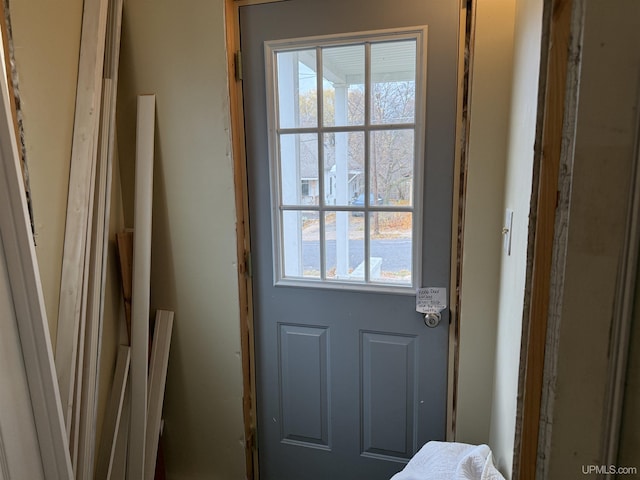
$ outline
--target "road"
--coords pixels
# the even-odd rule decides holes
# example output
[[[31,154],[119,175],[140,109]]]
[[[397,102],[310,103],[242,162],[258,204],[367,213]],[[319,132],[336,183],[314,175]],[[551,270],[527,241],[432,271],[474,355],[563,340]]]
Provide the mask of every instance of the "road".
[[[380,240],[376,239],[371,240],[371,257],[382,257],[382,270],[392,272],[407,271],[411,271],[411,248],[412,244],[411,239],[402,238],[398,239],[384,239]],[[319,250],[319,241],[303,241],[302,251],[303,255],[304,270],[314,270],[319,271],[320,267]],[[363,240],[349,240],[349,265],[351,269],[355,269],[364,259],[364,244]],[[326,246],[326,252],[327,262],[330,267],[335,266],[336,252],[336,244],[335,240],[328,240]]]

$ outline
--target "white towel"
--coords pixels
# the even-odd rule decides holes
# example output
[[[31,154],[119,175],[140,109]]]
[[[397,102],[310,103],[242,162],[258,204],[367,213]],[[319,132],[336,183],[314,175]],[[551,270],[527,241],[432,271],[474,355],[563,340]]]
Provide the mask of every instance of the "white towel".
[[[504,480],[504,478],[494,466],[490,448],[486,445],[472,445],[460,443],[444,442],[429,442],[417,452],[402,471],[393,476],[391,480]]]

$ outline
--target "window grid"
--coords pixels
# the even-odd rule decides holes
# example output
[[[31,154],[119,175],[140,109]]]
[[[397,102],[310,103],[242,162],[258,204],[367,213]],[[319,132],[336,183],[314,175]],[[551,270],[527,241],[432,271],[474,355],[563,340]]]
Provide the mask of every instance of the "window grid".
[[[283,223],[283,215],[285,211],[305,211],[318,212],[319,234],[320,279],[322,283],[333,284],[342,282],[327,278],[326,249],[326,212],[362,212],[364,227],[364,280],[351,280],[347,283],[362,287],[375,286],[415,287],[417,274],[415,256],[420,249],[415,225],[420,225],[415,213],[419,210],[416,199],[420,197],[413,195],[410,206],[371,205],[371,160],[371,134],[376,131],[412,130],[415,138],[424,137],[424,133],[418,130],[420,123],[418,101],[423,98],[420,89],[422,83],[419,48],[416,48],[416,62],[414,122],[389,124],[371,122],[372,89],[371,64],[371,43],[386,43],[389,39],[362,41],[365,49],[364,68],[364,125],[324,126],[323,49],[329,45],[320,45],[315,46],[316,74],[316,127],[280,127],[278,89],[275,87],[275,115],[277,144],[282,136],[288,134],[315,134],[317,143],[318,181],[317,189],[319,197],[317,205],[300,205],[285,204],[282,197],[281,183],[277,181],[278,189],[278,210],[279,225],[274,227],[281,231]],[[412,241],[411,280],[410,285],[371,281],[371,214],[377,212],[400,213],[412,213]],[[325,193],[324,162],[325,154],[324,133],[349,133],[362,131],[364,138],[364,202],[363,206],[339,205],[327,205]],[[274,253],[279,269],[276,275],[276,284],[278,279],[290,280],[306,283],[317,283],[317,279],[312,280],[302,276],[286,276],[283,255],[284,244],[280,243]],[[422,170],[415,167],[422,157],[422,142],[415,141],[414,146],[413,168],[414,178],[414,190],[421,187],[417,184],[423,180],[415,175]],[[276,83],[278,78],[277,55],[281,52],[292,52],[291,48],[280,50],[273,50],[273,71]],[[359,44],[346,42],[330,44],[331,47]],[[281,168],[281,153],[278,148],[277,157],[277,170]],[[416,41],[416,46],[420,47],[419,38],[409,37]],[[282,243],[282,232],[277,236]]]

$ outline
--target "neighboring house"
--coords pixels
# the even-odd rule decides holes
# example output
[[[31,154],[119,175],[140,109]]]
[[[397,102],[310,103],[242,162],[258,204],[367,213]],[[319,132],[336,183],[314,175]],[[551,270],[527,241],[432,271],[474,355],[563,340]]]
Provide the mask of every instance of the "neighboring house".
[[[320,195],[318,173],[318,162],[316,142],[316,137],[300,135],[297,147],[299,151],[300,202],[304,205],[318,204]],[[330,205],[336,205],[336,175],[335,150],[330,145],[326,145],[324,166],[325,204]],[[364,179],[362,166],[349,155],[348,186],[348,197],[351,201],[364,191]]]

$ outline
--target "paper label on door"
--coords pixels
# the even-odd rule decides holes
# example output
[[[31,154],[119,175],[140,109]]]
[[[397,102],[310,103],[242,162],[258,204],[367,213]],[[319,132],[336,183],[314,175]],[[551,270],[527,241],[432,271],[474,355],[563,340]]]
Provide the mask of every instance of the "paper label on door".
[[[431,287],[426,287],[424,288],[418,288],[416,296],[416,312],[427,314],[432,313],[439,313],[447,307],[447,288]]]

